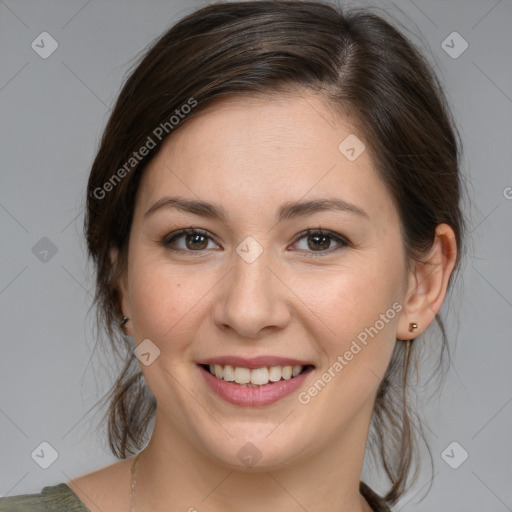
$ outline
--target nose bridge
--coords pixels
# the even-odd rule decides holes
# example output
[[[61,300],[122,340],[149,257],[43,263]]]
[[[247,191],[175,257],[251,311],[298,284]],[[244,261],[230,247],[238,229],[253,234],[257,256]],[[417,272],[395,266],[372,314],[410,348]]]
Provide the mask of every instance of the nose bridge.
[[[214,309],[214,322],[219,326],[228,326],[237,331],[240,336],[249,337],[257,337],[259,332],[266,327],[284,327],[290,318],[282,283],[276,277],[272,268],[272,257],[257,241],[247,239],[238,246],[233,258],[232,271],[227,274],[225,284],[222,288],[222,295],[219,299]]]
[[[245,255],[234,257],[232,277],[233,281],[232,286],[234,287],[231,291],[242,295],[246,300],[264,298],[268,302],[273,300],[271,289],[272,285],[271,281],[272,275],[270,268],[271,263],[269,255],[267,251],[257,254],[251,248]],[[243,251],[239,247],[237,250],[238,253]]]

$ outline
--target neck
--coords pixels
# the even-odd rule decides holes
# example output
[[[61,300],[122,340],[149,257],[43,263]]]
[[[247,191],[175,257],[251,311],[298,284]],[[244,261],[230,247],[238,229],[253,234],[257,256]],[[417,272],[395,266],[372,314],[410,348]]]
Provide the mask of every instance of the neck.
[[[255,467],[244,469],[229,467],[206,455],[173,424],[157,411],[152,438],[138,462],[136,473],[136,489],[134,495],[134,512],[168,511],[171,503],[174,510],[213,512],[279,510],[284,512],[300,510],[332,512],[365,512],[371,509],[358,491],[368,431],[360,432],[361,421],[369,426],[369,418],[356,419],[343,435],[328,443],[328,449],[288,465],[260,468]]]

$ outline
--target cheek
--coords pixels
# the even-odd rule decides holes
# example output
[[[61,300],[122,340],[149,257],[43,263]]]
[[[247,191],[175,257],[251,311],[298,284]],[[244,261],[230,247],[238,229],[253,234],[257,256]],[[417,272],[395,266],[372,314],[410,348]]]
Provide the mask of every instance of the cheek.
[[[382,260],[364,257],[357,264],[351,263],[350,268],[341,266],[335,270],[302,277],[294,281],[292,287],[310,312],[309,316],[313,323],[311,327],[324,355],[331,362],[348,351],[355,340],[362,349],[357,357],[360,362],[364,360],[370,361],[376,359],[385,360],[394,346],[397,322],[401,308],[402,271],[396,260],[391,267]],[[357,346],[352,349],[358,351]]]
[[[162,345],[166,340],[173,337],[173,333],[182,332],[200,305],[201,299],[214,284],[212,276],[211,283],[208,272],[200,273],[182,266],[178,268],[161,260],[156,260],[143,254],[135,254],[132,260],[132,266],[129,270],[129,291],[135,338],[139,340],[149,338],[158,345]],[[180,341],[175,337],[176,343]]]
[[[390,361],[396,342],[396,331],[401,305],[401,269],[389,269],[383,274],[380,265],[371,266],[368,262],[355,271],[355,266],[345,272],[338,272],[326,281],[317,277],[310,287],[304,286],[300,292],[308,298],[303,302],[315,313],[310,328],[321,352],[322,366],[315,379],[299,398],[301,404],[314,402],[319,417],[333,425],[342,425],[350,421],[361,407],[372,402]],[[318,392],[325,387],[326,392]]]

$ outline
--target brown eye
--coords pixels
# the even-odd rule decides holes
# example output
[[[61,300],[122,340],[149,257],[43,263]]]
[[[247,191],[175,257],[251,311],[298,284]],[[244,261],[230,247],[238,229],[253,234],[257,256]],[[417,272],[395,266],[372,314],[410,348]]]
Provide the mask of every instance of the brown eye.
[[[197,252],[202,252],[208,248],[209,241],[210,242],[214,243],[212,238],[206,231],[197,229],[190,228],[188,229],[180,230],[171,234],[166,236],[162,241],[163,245],[171,250],[184,253]]]
[[[193,250],[198,250],[205,249],[208,244],[208,240],[204,235],[196,234],[190,235],[189,233],[185,238],[185,242],[188,249]]]
[[[299,234],[296,240],[295,244],[299,250],[304,251],[307,256],[320,256],[331,253],[342,248],[350,245],[346,239],[340,235],[332,232],[320,229],[314,230],[307,230]],[[306,244],[300,242],[303,240],[307,240]]]
[[[308,247],[313,250],[318,250],[316,249],[324,250],[329,248],[331,240],[328,235],[310,235],[308,238]]]

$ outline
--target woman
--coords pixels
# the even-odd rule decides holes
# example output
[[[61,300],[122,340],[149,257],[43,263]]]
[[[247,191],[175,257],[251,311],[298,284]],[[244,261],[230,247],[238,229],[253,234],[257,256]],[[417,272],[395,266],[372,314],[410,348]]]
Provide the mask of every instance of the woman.
[[[154,44],[125,83],[107,126],[89,178],[85,227],[89,252],[96,266],[98,316],[115,346],[125,351],[127,362],[109,397],[109,442],[120,462],[62,484],[44,488],[41,494],[4,498],[0,510],[38,510],[44,502],[48,509],[101,511],[230,510],[386,511],[405,493],[414,464],[415,447],[413,414],[408,407],[409,366],[422,335],[436,319],[460,257],[463,227],[460,208],[459,143],[441,88],[426,62],[402,35],[381,18],[363,11],[346,11],[316,2],[256,1],[215,4],[198,10],[180,21]],[[360,480],[368,440],[379,455],[391,486],[383,498]]]

